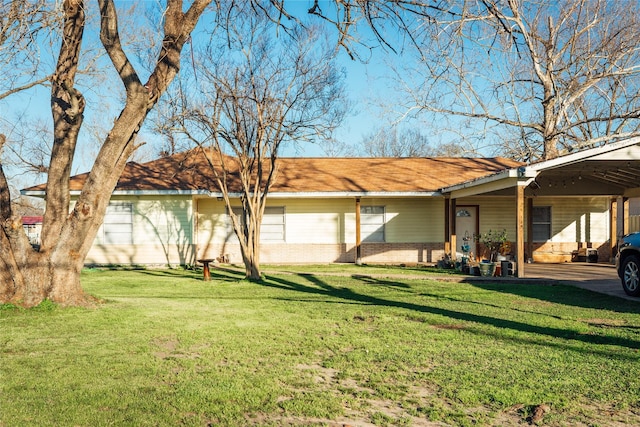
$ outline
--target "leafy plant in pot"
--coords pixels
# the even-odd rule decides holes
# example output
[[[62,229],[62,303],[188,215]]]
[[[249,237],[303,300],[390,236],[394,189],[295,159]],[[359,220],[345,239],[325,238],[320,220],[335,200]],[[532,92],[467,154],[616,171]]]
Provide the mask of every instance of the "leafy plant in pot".
[[[504,229],[501,231],[496,231],[490,230],[487,232],[476,235],[476,241],[482,245],[483,254],[488,254],[488,262],[486,261],[480,263],[481,275],[492,276],[494,272],[498,255],[508,247],[507,234],[506,230]]]

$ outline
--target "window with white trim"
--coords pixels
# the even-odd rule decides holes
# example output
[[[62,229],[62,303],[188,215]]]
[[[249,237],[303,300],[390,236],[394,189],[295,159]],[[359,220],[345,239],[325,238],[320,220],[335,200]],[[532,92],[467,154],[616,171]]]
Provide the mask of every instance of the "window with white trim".
[[[385,242],[385,206],[360,206],[361,240],[364,242]]]
[[[551,206],[534,206],[532,209],[532,231],[533,237],[532,241],[537,242],[545,242],[551,239],[551,231],[552,227],[551,216]]]
[[[284,242],[286,237],[285,230],[286,221],[285,210],[284,206],[278,207],[265,207],[264,213],[260,229],[260,242]],[[233,212],[238,218],[242,227],[243,216],[242,215],[242,207],[233,207]],[[233,225],[229,216],[227,224],[228,231],[233,234]]]
[[[117,202],[110,202],[107,208],[102,226],[101,231],[98,237],[102,244],[133,244],[133,207],[131,203]]]
[[[284,207],[266,207],[264,213],[262,220],[260,237],[261,241],[285,241],[285,211]]]

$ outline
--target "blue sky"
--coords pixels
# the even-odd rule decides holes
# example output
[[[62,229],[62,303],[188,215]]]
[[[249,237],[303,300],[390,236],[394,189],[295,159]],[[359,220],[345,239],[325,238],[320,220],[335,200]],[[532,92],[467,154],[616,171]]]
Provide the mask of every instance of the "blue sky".
[[[336,133],[336,139],[351,145],[358,144],[364,136],[396,120],[398,115],[389,112],[393,109],[397,94],[394,88],[388,63],[392,61],[395,66],[400,66],[406,57],[379,46],[372,33],[365,24],[357,29],[364,39],[366,46],[352,46],[361,57],[355,60],[351,59],[344,49],[340,49],[338,56],[340,65],[346,70],[346,76],[345,83],[352,106],[341,127]],[[286,3],[288,10],[292,11],[297,16],[312,22],[318,22],[319,17],[309,16],[306,11],[313,5],[313,0],[291,0]],[[296,154],[303,156],[320,156],[324,155],[321,149],[315,144],[306,146],[304,151]],[[319,1],[324,13],[329,14],[332,1]],[[397,40],[388,40],[399,51],[401,47]],[[379,106],[380,102],[389,103],[383,108]]]
[[[396,55],[379,47],[369,50],[365,47],[359,47],[359,52],[368,59],[366,63],[350,59],[344,50],[339,52],[340,63],[346,70],[346,86],[351,104],[351,109],[343,124],[336,134],[336,139],[349,144],[359,143],[363,136],[394,120],[394,115],[384,113],[376,104],[376,100],[392,101],[395,95],[388,80],[382,79],[388,72],[385,62],[391,59],[398,63],[402,60],[401,56]],[[51,128],[51,116],[49,102],[50,93],[48,87],[41,87],[18,95],[14,95],[0,102],[0,118],[4,120],[3,132],[9,137],[17,137],[20,132],[17,128],[11,129],[11,124],[20,122],[20,117],[27,117],[30,122],[38,121]],[[122,84],[116,80],[100,85],[82,85],[82,79],[80,75],[78,85],[89,102],[86,112],[82,138],[84,145],[78,152],[72,173],[77,174],[89,169],[92,156],[97,150],[97,142],[87,143],[88,140],[99,141],[100,137],[91,137],[91,124],[102,121],[108,125],[110,115],[118,113],[119,108],[103,109],[97,108],[93,95],[117,94]],[[297,148],[289,147],[282,153],[287,156],[324,156],[324,151],[316,144],[304,144]],[[306,11],[314,2],[310,0],[295,0],[287,2],[287,6],[296,16],[313,21],[319,18],[309,17]],[[42,57],[47,69],[54,69],[58,46],[43,46]],[[87,39],[82,46],[86,49],[97,42],[95,30],[88,27],[85,35]],[[141,152],[142,159],[149,160],[155,156],[153,151]],[[106,100],[114,108],[118,102],[118,96]],[[143,138],[153,138],[152,134],[142,134]],[[41,182],[43,177],[34,177],[35,182]],[[132,5],[131,1],[120,2],[125,5]],[[123,31],[123,39],[127,30],[131,31],[131,26]],[[121,28],[127,24],[120,21]],[[90,6],[95,8],[95,3],[90,2]],[[140,75],[144,81],[146,76]],[[18,179],[25,181],[27,177]]]

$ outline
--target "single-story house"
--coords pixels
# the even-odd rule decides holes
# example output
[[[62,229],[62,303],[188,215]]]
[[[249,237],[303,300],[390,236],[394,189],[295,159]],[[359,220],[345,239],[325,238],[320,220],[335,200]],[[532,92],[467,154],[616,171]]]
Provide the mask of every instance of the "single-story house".
[[[514,259],[521,263],[520,275],[524,275],[524,262],[568,262],[577,251],[585,248],[596,249],[598,260],[609,261],[614,253],[616,242],[628,223],[628,198],[640,196],[640,139],[631,139],[533,164],[525,164],[502,158],[280,158],[276,180],[271,189],[261,231],[261,262],[266,263],[320,263],[361,261],[365,263],[435,263],[448,253],[462,254],[462,242],[469,243],[474,254],[481,252],[472,236],[491,230],[505,230],[512,244]],[[197,259],[210,258],[240,264],[239,244],[233,233],[223,199],[201,150],[196,149],[142,164],[130,162],[124,171],[113,194],[104,222],[86,261],[91,264],[194,264]],[[72,194],[78,194],[87,175],[73,176],[71,183]],[[23,190],[22,194],[44,197],[44,186]],[[239,193],[232,193],[235,206],[240,207]]]
[[[31,244],[32,245],[36,246],[40,244],[40,234],[42,229],[43,217],[41,216],[23,216],[22,219],[23,227]]]

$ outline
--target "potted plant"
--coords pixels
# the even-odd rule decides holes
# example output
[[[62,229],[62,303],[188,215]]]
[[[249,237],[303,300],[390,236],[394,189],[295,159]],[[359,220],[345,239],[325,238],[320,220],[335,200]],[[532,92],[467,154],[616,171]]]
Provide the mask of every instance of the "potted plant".
[[[451,254],[447,253],[445,253],[440,261],[438,261],[438,268],[450,269],[454,267],[454,262],[451,256]]]
[[[482,245],[485,255],[487,252],[489,256],[487,260],[480,263],[480,271],[482,276],[491,276],[494,274],[498,255],[508,247],[507,234],[506,230],[504,229],[501,231],[495,231],[489,230],[489,231],[475,236],[477,241]]]

